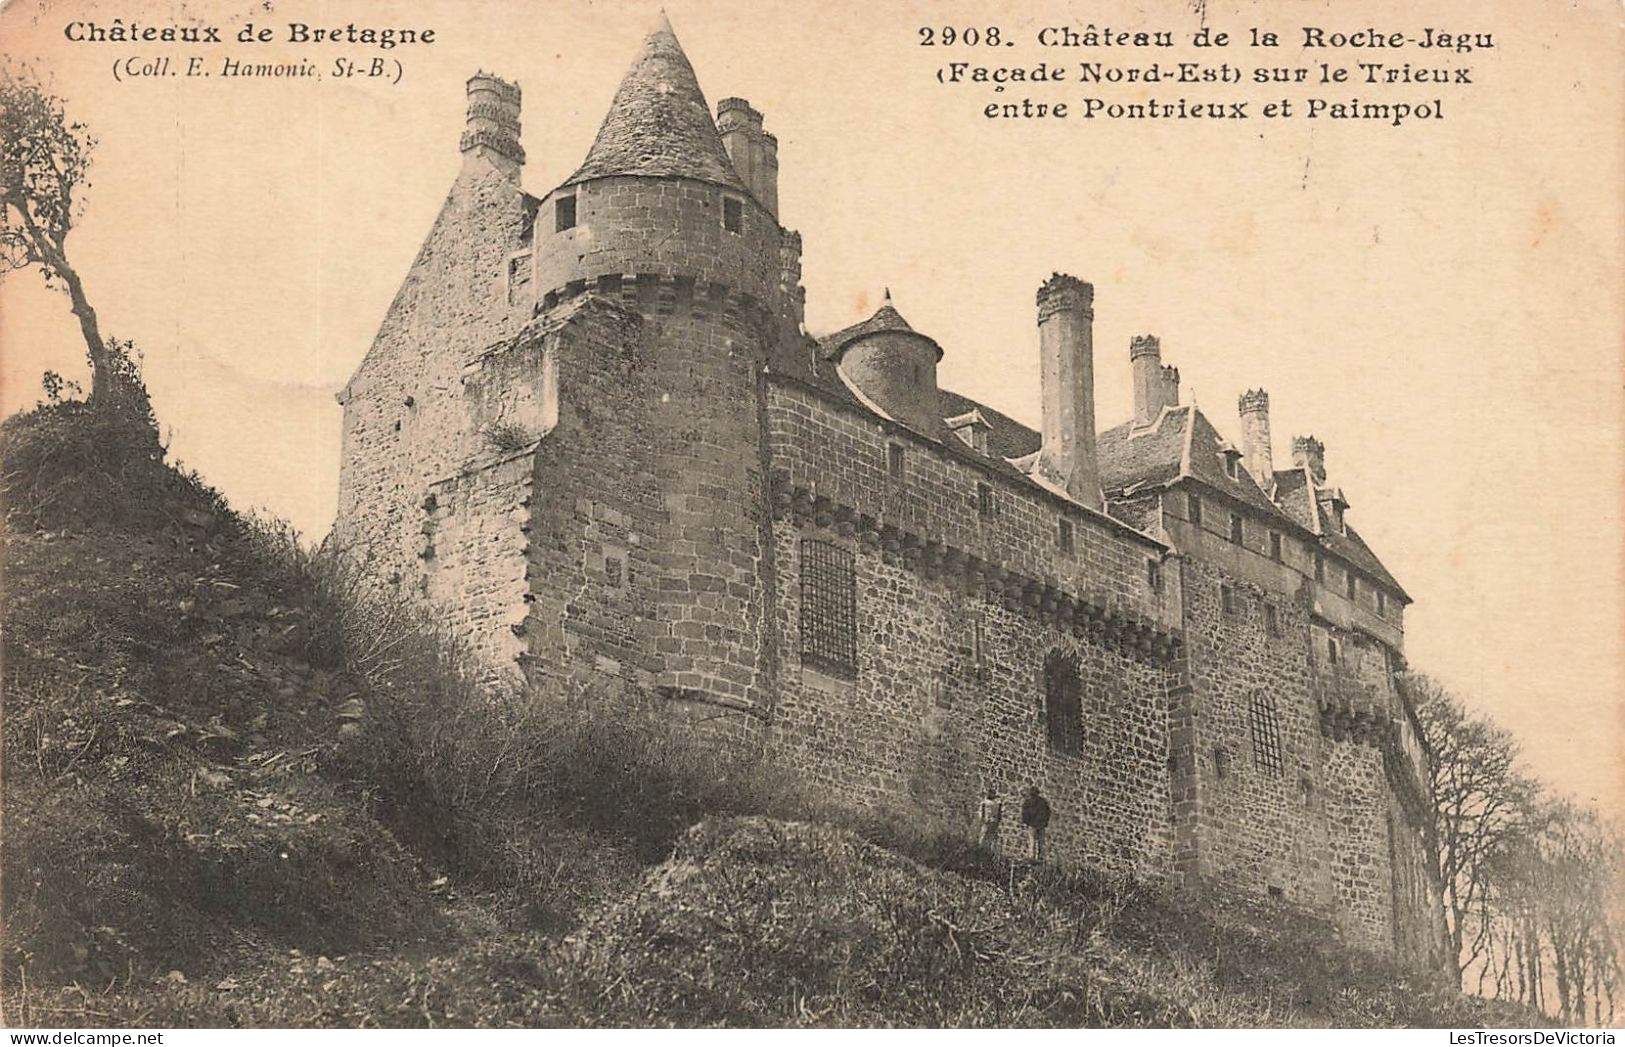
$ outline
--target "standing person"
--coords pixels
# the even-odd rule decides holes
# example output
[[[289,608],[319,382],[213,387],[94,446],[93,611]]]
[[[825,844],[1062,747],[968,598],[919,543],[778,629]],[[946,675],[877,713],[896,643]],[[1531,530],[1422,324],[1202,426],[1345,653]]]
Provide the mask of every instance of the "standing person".
[[[1029,846],[1029,859],[1035,863],[1042,862],[1044,835],[1051,816],[1051,809],[1047,800],[1040,794],[1036,785],[1029,785],[1024,798],[1021,811],[1022,821],[1027,830]]]
[[[980,802],[978,811],[980,830],[979,842],[981,847],[997,853],[997,838],[1002,819],[1003,806],[994,789],[988,788],[985,799]]]

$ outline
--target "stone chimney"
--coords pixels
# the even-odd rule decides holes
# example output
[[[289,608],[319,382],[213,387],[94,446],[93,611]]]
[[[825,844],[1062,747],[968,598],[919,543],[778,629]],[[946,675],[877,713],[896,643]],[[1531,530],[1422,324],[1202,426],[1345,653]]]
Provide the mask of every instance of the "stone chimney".
[[[466,158],[483,157],[516,180],[525,159],[525,153],[519,141],[520,133],[521,90],[517,85],[490,74],[479,72],[467,81],[468,104],[465,130],[461,136],[460,149]]]
[[[764,131],[759,139],[757,192],[761,203],[777,221],[779,215],[778,182],[778,141],[775,135]]]
[[[763,116],[744,99],[731,97],[721,100],[717,106],[717,126],[725,149],[742,181],[756,199],[774,218],[778,219],[778,173],[777,138],[763,130]]]
[[[1056,273],[1042,285],[1037,294],[1042,393],[1042,442],[1038,467],[1047,480],[1061,487],[1077,502],[1097,509],[1102,507],[1096,448],[1092,347],[1092,286],[1071,276]]]
[[[1131,340],[1130,352],[1133,381],[1134,407],[1133,424],[1139,428],[1154,423],[1163,407],[1178,406],[1180,376],[1176,367],[1161,365],[1160,341],[1156,335],[1135,335]]]
[[[804,321],[806,292],[801,284],[802,270],[802,237],[798,231],[788,230],[781,235],[779,255],[779,290],[781,297],[781,319],[784,325],[784,336],[786,344],[794,344],[796,337],[802,329]]]
[[[1246,391],[1238,400],[1238,409],[1242,431],[1242,444],[1245,467],[1262,489],[1267,492],[1272,490],[1274,472],[1269,421],[1269,396],[1264,389]]]
[[[1317,484],[1323,484],[1326,479],[1324,448],[1323,443],[1311,435],[1294,437],[1292,449],[1294,467],[1307,468]]]

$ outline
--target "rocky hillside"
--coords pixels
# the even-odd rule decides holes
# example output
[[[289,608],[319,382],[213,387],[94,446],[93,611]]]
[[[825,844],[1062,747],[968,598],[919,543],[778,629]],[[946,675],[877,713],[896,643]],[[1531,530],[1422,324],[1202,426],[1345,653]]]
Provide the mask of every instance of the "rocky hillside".
[[[753,776],[631,732],[481,695],[406,632],[371,623],[364,642],[339,642],[346,615],[359,614],[332,572],[274,528],[240,519],[207,486],[165,464],[154,434],[63,403],[8,420],[4,429],[4,821],[0,844],[0,1002],[7,1025],[1422,1025],[1527,1024],[1532,1017],[1483,1004],[1338,948],[1326,927],[1285,910],[1192,903],[1092,877],[1012,867],[915,818],[820,809]]]

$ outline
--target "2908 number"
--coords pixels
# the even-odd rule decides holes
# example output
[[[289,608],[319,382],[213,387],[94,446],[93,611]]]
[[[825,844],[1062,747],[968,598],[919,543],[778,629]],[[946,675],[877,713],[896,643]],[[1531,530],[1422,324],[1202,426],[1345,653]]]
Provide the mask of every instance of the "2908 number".
[[[920,38],[920,46],[950,46],[954,45],[975,46],[1001,46],[1003,42],[1000,28],[996,26],[957,28],[946,26],[941,28],[931,27],[921,27],[918,31]]]

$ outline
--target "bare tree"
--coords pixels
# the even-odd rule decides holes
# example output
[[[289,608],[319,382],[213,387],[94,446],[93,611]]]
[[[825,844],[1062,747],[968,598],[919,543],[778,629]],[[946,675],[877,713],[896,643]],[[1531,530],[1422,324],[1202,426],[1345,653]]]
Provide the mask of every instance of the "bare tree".
[[[1472,714],[1462,702],[1429,677],[1413,674],[1406,681],[1428,742],[1436,758],[1431,769],[1434,798],[1439,871],[1450,944],[1457,963],[1458,977],[1487,957],[1495,933],[1489,903],[1490,860],[1522,824],[1539,787],[1518,769],[1519,748],[1511,735],[1488,718]]]
[[[1521,831],[1506,838],[1490,860],[1491,908],[1516,929],[1516,944],[1531,971],[1520,986],[1519,998],[1538,1006],[1546,1001],[1548,982],[1556,997],[1557,1016],[1566,1022],[1603,1024],[1614,1020],[1614,999],[1621,976],[1620,898],[1624,843],[1617,828],[1595,811],[1566,800],[1554,800],[1532,813]]]
[[[83,124],[68,120],[61,100],[47,91],[31,76],[0,68],[0,273],[37,267],[49,285],[65,290],[81,329],[91,368],[91,404],[107,408],[122,398],[119,379],[129,366],[120,364],[120,351],[103,338],[79,274],[70,262],[65,244],[77,218],[76,192],[87,184],[90,153],[95,143]]]

